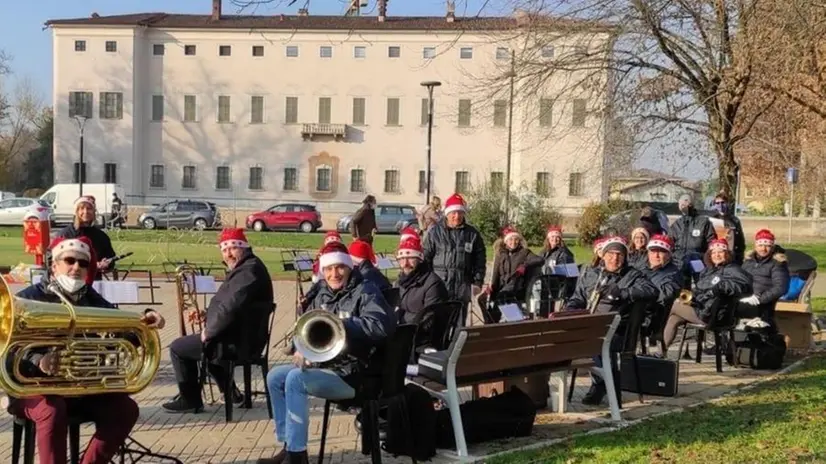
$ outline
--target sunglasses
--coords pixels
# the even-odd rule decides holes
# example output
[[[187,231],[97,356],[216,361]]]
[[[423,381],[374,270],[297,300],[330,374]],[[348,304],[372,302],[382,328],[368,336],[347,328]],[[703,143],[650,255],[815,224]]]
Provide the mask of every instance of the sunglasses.
[[[73,257],[67,257],[63,259],[63,262],[70,266],[72,266],[76,264],[77,263],[79,267],[84,268],[88,268],[90,263],[89,260],[79,259],[77,259]]]

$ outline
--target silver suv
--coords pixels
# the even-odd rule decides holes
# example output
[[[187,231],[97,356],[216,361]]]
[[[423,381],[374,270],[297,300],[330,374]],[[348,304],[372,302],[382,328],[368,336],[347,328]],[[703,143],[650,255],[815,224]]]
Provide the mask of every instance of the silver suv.
[[[216,228],[221,225],[220,213],[214,203],[197,200],[175,200],[162,205],[155,205],[138,218],[138,224],[146,229],[165,228],[175,227],[180,228],[194,228],[199,229]]]

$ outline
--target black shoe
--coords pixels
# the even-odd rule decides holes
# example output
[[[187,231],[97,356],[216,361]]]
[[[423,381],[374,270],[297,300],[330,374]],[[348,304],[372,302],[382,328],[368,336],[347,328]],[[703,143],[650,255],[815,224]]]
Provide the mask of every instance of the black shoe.
[[[308,455],[306,450],[299,452],[287,452],[287,459],[283,462],[286,464],[309,464]]]
[[[232,403],[235,405],[241,405],[244,401],[245,397],[244,396],[236,386],[233,390],[231,397],[232,399]]]
[[[282,464],[286,462],[288,455],[288,453],[285,446],[281,451],[274,456],[270,458],[261,458],[257,460],[257,464]]]
[[[181,396],[179,396],[172,401],[171,401],[162,405],[162,408],[166,411],[172,413],[196,413],[203,412],[203,403],[193,404],[185,399]]]
[[[582,400],[582,404],[587,405],[599,405],[605,397],[607,392],[606,385],[602,382],[597,383],[593,383],[588,391]]]

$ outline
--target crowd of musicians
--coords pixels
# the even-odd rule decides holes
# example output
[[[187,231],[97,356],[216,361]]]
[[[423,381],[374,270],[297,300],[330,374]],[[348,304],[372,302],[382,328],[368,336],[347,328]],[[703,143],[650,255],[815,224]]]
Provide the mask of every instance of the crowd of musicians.
[[[459,324],[468,324],[471,299],[478,299],[489,323],[498,322],[497,303],[515,302],[524,306],[537,295],[562,301],[556,311],[617,312],[624,318],[615,338],[619,344],[625,335],[628,314],[635,303],[646,303],[644,330],[650,339],[661,340],[666,348],[673,343],[678,326],[687,323],[708,323],[716,304],[727,300],[741,318],[756,318],[769,330],[775,330],[773,307],[788,287],[789,273],[782,249],[769,229],[758,231],[754,240],[754,250],[746,253],[742,228],[729,209],[730,200],[720,194],[714,206],[729,233],[727,239],[718,238],[708,217],[699,216],[689,197],[679,199],[680,215],[667,234],[645,213],[627,239],[611,230],[593,244],[594,260],[582,266],[577,277],[566,276],[559,295],[548,295],[549,289],[538,276],[553,274],[558,266],[575,263],[558,224],[549,224],[542,252],[534,254],[516,228],[506,227],[490,256],[480,232],[466,221],[466,202],[458,193],[447,198],[442,209],[437,198],[421,220],[423,230],[404,229],[395,255],[401,272],[393,283],[379,270],[370,238],[375,231],[374,198],[366,198],[348,247],[337,232],[328,232],[317,255],[312,286],[298,303],[302,311],[321,308],[342,317],[346,332],[347,356],[322,365],[311,365],[295,350],[289,363],[273,366],[266,380],[271,399],[275,436],[284,447],[261,463],[308,463],[309,396],[340,401],[355,397],[371,373],[370,366],[398,324],[419,323],[418,348],[429,344],[428,321],[446,302],[459,301],[464,309]],[[268,341],[267,327],[274,300],[272,280],[266,265],[257,257],[241,229],[227,229],[221,232],[218,246],[228,273],[206,309],[206,323],[201,333],[182,337],[170,343],[169,350],[179,393],[162,406],[169,413],[196,413],[203,410],[199,361],[251,358],[261,353]],[[132,399],[120,393],[89,398],[36,397],[13,400],[9,412],[35,421],[40,463],[66,463],[66,431],[69,417],[79,412],[96,424],[96,431],[82,461],[87,464],[109,462],[138,419],[138,407]],[[111,265],[115,254],[106,233],[94,227],[95,199],[82,196],[76,203],[76,220],[50,244],[49,278],[20,292],[19,297],[41,301],[57,301],[52,283],[79,306],[112,307],[90,285]],[[30,353],[23,371],[52,376],[59,371],[54,352]],[[218,362],[210,362],[207,369],[220,388],[232,384],[231,401],[239,403],[244,399]],[[596,376],[583,402],[598,405],[607,393],[603,381]],[[165,322],[159,313],[147,309],[142,318],[149,326],[162,328]],[[384,294],[391,286],[400,289],[398,307],[391,307]],[[690,304],[677,299],[684,288],[692,291]],[[485,284],[487,262],[493,260],[492,279]]]

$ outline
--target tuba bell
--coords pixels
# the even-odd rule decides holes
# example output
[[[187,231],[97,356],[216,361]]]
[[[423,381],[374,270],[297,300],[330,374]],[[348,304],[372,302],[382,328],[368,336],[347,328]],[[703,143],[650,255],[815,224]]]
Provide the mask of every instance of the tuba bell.
[[[292,337],[295,350],[299,353],[310,363],[323,363],[334,359],[341,355],[346,346],[346,334],[343,322],[336,314],[323,309],[314,309],[305,313],[296,321]]]
[[[147,387],[154,378],[158,369],[161,351],[159,333],[142,322],[138,313],[105,308],[75,307],[53,284],[48,288],[61,298],[62,303],[50,303],[28,300],[14,296],[5,281],[0,278],[0,389],[11,396],[20,398],[43,395],[80,396],[108,393],[136,394]],[[21,369],[24,358],[31,350],[56,352],[59,356],[58,374],[51,376],[26,376]]]
[[[690,305],[693,299],[693,294],[690,290],[684,289],[682,290],[681,290],[678,296],[678,300],[682,303],[686,305]]]

